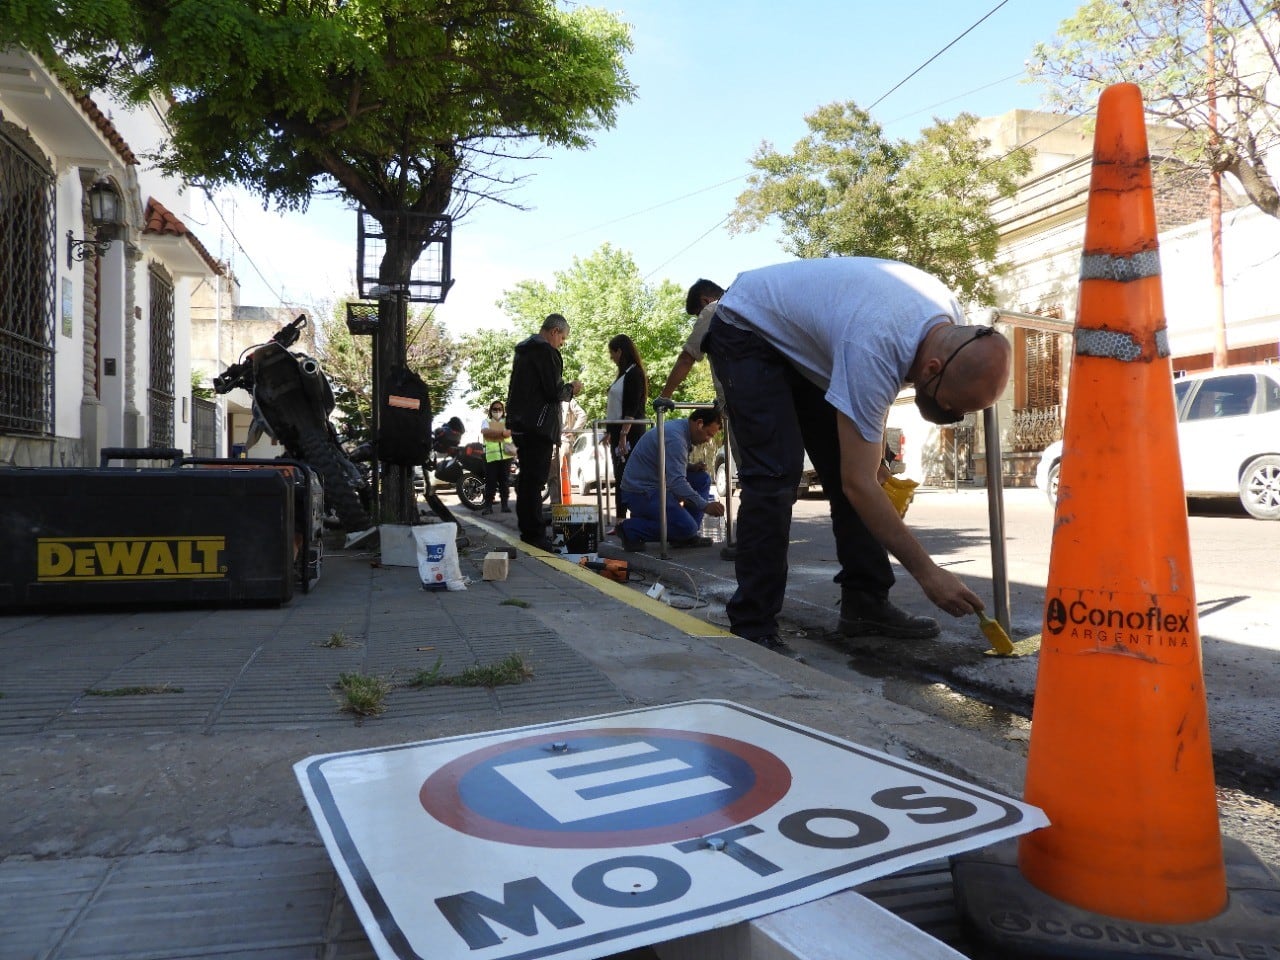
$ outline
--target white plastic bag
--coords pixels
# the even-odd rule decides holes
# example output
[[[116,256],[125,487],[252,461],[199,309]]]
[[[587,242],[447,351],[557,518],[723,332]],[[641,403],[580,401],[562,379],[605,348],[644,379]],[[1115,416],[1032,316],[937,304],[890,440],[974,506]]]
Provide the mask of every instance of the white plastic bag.
[[[461,573],[456,543],[457,525],[451,522],[413,526],[412,530],[416,545],[419,574],[424,589],[457,591],[466,589],[466,582]]]

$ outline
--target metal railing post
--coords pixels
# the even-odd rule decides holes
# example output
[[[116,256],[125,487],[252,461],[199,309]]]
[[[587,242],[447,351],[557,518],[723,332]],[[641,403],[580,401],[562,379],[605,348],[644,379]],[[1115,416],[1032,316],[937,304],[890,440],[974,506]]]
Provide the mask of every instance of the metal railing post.
[[[997,410],[994,406],[983,411],[984,423],[984,438],[992,563],[993,597],[996,621],[1011,635],[1010,596],[1007,565],[1003,495],[1003,472]],[[1074,331],[1074,323],[1066,320],[1015,311],[993,308],[989,314],[990,323],[1005,322],[1013,326],[1056,333],[1070,333]]]
[[[1009,582],[1007,569],[1001,455],[997,410],[994,406],[985,409],[983,413],[989,520],[992,558],[994,616],[1007,633],[1011,635]]]
[[[659,510],[659,554],[662,559],[669,559],[667,537],[666,459],[665,442],[665,412],[659,408],[656,412],[656,421],[655,428],[657,432],[658,454]]]
[[[605,507],[606,498],[604,491],[613,487],[614,479],[611,474],[612,466],[612,457],[606,457],[605,461],[604,480],[600,481],[600,438],[596,437],[603,427],[614,425],[626,428],[638,424],[653,426],[656,421],[647,419],[630,419],[610,420],[602,418],[591,422],[594,461],[597,480],[597,501],[598,515],[603,523],[606,514]],[[615,524],[621,520],[610,510],[607,515]],[[619,488],[617,496],[621,498],[620,478],[616,478]]]

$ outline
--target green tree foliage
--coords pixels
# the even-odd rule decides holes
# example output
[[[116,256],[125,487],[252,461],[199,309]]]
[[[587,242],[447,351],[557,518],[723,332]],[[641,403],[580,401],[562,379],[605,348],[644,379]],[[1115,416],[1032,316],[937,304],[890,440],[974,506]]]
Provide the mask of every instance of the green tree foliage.
[[[467,376],[467,386],[463,395],[465,399],[472,401],[477,409],[487,409],[487,405],[495,399],[506,399],[513,357],[514,346],[522,337],[511,329],[487,329],[474,331],[461,338],[459,350],[463,360]]]
[[[239,184],[284,207],[303,207],[317,187],[334,187],[371,211],[453,212],[510,184],[493,161],[522,155],[522,141],[585,148],[593,131],[613,125],[616,108],[634,95],[621,57],[630,49],[630,28],[611,15],[590,7],[563,7],[554,0],[306,0],[271,5],[230,0],[0,0],[0,40],[24,46],[64,69],[87,89],[106,89],[134,101],[165,97],[172,138],[162,151],[163,166],[193,181],[212,185]]]
[[[785,154],[763,143],[751,160],[754,170],[731,218],[731,230],[753,230],[774,216],[781,223],[787,251],[800,258],[859,255],[900,259],[936,275],[967,299],[992,304],[998,233],[987,211],[994,196],[1010,196],[1030,167],[1030,155],[1022,149],[1001,157],[986,156],[990,141],[973,136],[977,118],[965,113],[950,121],[936,121],[914,143],[886,139],[880,126],[852,101],[825,105],[805,118],[810,133]]]
[[[359,441],[371,439],[372,381],[372,336],[351,334],[346,324],[346,300],[336,304],[332,314],[321,322],[316,350],[323,368],[333,386],[338,417],[343,436]],[[407,365],[422,377],[428,388],[433,411],[441,411],[453,393],[460,368],[460,349],[448,331],[435,317],[433,310],[427,310],[408,321]]]
[[[635,96],[622,59],[631,47],[629,26],[602,10],[551,0],[294,0],[275,4],[222,0],[0,0],[0,41],[31,48],[88,89],[106,88],[131,100],[166,103],[170,138],[156,157],[161,168],[207,186],[242,185],[278,207],[303,209],[317,191],[338,191],[379,223],[385,240],[376,277],[381,284],[403,289],[415,279],[414,266],[437,237],[437,216],[459,217],[479,201],[500,198],[517,181],[503,166],[546,145],[585,148],[593,131],[613,126],[617,107]],[[395,299],[381,301],[378,359],[380,375],[407,358],[406,319]],[[406,467],[394,467],[379,490],[384,517],[415,517]]]
[[[606,345],[615,334],[628,334],[636,344],[650,381],[649,397],[656,396],[686,340],[692,321],[684,312],[684,290],[669,280],[653,286],[646,283],[630,254],[605,244],[585,259],[575,258],[570,267],[555,274],[553,285],[526,279],[504,293],[500,305],[513,324],[510,330],[482,331],[463,341],[472,386],[468,394],[481,405],[494,396],[505,397],[514,344],[537,331],[548,314],[560,313],[570,322],[570,337],[563,350],[566,379],[581,379],[585,386],[579,402],[590,418],[604,417],[608,387],[618,375]],[[677,395],[676,400],[701,401],[714,398],[706,363],[697,365]]]
[[[1085,113],[1093,109],[1103,88],[1122,81],[1140,85],[1149,116],[1184,129],[1176,156],[1197,167],[1234,175],[1253,204],[1271,216],[1280,216],[1280,192],[1263,159],[1273,143],[1277,105],[1268,95],[1268,85],[1280,72],[1275,48],[1257,25],[1270,23],[1273,38],[1277,4],[1217,0],[1213,28],[1219,138],[1212,139],[1209,118],[1206,12],[1204,0],[1089,0],[1071,17],[1060,24],[1054,40],[1036,46],[1030,62],[1031,76],[1046,87],[1050,104],[1067,113]]]

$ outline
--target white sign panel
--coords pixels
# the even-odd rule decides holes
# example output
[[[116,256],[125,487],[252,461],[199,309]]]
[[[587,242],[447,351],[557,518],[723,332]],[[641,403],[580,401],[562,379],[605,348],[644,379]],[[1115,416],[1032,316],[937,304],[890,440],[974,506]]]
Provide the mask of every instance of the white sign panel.
[[[828,895],[911,865],[1001,840],[1048,824],[1041,810],[803,726],[727,702],[698,701],[569,721],[314,757],[294,768],[331,857],[380,959],[487,960],[594,958],[749,919]]]

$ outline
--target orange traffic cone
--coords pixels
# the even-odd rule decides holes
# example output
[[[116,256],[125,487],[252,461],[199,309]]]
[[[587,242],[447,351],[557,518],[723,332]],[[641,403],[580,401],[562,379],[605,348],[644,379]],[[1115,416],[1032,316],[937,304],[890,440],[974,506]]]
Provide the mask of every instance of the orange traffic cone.
[[[572,504],[572,489],[570,471],[570,458],[567,453],[561,458],[560,469],[560,502],[563,504]]]
[[[1172,374],[1162,298],[1150,164],[1139,88],[1120,83],[1105,90],[1099,103],[1064,441],[1024,798],[1046,811],[1052,825],[1021,838],[1017,866],[1030,884],[1066,903],[1113,917],[1149,923],[1189,923],[1216,916],[1228,901],[1218,817],[1184,496],[1178,455]]]

